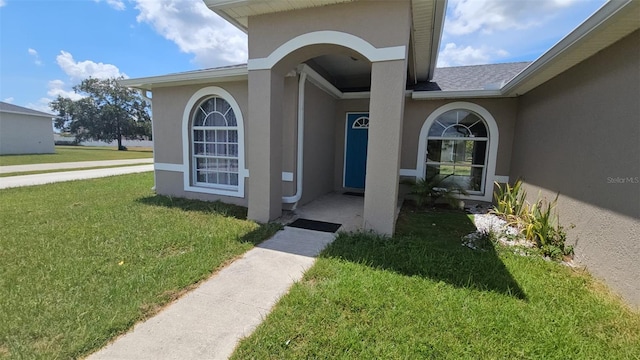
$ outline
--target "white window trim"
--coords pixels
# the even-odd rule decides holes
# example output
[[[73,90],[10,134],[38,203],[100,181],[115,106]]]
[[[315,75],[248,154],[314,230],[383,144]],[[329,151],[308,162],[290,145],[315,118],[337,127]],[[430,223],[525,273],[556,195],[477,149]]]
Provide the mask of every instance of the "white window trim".
[[[245,180],[248,176],[248,171],[245,167],[245,152],[244,123],[242,113],[238,104],[233,96],[225,90],[216,86],[210,86],[201,89],[192,95],[187,103],[183,114],[182,127],[183,162],[185,169],[183,172],[184,191],[212,194],[243,198],[245,191]],[[238,136],[238,186],[232,190],[220,187],[206,186],[208,187],[192,185],[191,175],[193,167],[191,160],[191,143],[190,139],[191,123],[191,112],[197,103],[207,96],[217,96],[223,99],[229,103],[236,116]]]
[[[448,111],[460,109],[474,112],[484,119],[489,131],[488,138],[489,146],[486,167],[484,195],[476,195],[460,196],[464,199],[487,201],[492,201],[493,197],[493,190],[495,178],[495,172],[498,148],[499,140],[499,133],[497,124],[493,116],[483,107],[473,103],[467,102],[453,102],[444,105],[435,110],[428,116],[423,125],[420,133],[417,160],[417,177],[424,177],[426,173],[426,153],[429,129],[437,118]]]

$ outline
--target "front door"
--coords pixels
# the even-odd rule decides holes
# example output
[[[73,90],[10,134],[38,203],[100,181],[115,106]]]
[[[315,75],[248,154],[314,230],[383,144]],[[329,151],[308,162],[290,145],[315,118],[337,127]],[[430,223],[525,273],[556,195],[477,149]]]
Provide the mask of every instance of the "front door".
[[[365,187],[367,152],[369,117],[369,113],[347,113],[346,126],[345,144],[344,187],[348,188],[361,189]]]

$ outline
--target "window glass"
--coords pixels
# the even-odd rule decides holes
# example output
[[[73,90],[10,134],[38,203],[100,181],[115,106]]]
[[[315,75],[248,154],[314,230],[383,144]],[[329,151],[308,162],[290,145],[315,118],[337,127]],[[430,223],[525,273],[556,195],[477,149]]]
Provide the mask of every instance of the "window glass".
[[[488,135],[487,126],[484,120],[476,114],[466,110],[459,109],[446,112],[438,117],[430,127],[427,142],[427,158],[426,177],[430,179],[437,176],[442,178],[441,185],[446,186],[458,186],[472,193],[480,193],[484,187],[484,182],[488,144]]]
[[[235,114],[231,106],[225,99],[216,96],[206,99],[196,106],[193,115],[191,128],[193,176],[194,185],[201,186],[213,186],[225,189],[237,188],[239,180],[239,158],[239,148],[237,122]]]

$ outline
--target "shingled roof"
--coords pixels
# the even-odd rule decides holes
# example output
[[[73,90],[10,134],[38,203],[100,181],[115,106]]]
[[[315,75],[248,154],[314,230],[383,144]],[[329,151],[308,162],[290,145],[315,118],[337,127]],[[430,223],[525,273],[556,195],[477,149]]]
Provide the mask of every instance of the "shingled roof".
[[[43,117],[51,118],[55,117],[55,115],[31,109],[0,101],[0,112],[13,113]]]
[[[452,67],[436,68],[434,76],[432,81],[417,84],[413,89],[417,91],[456,91],[479,90],[494,90],[498,89],[505,83],[514,77],[530,64],[530,62],[516,62],[514,63],[507,63]]]

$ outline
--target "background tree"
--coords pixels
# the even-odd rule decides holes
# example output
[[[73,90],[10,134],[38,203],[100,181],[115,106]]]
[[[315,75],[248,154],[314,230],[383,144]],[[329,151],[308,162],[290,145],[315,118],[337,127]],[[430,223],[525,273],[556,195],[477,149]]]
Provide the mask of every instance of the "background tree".
[[[115,78],[105,79],[87,78],[73,88],[75,92],[83,96],[83,98],[76,100],[59,96],[50,105],[53,110],[59,113],[54,122],[55,127],[76,136],[76,141],[95,140],[108,142],[117,141],[119,150],[125,149],[122,145],[122,139],[139,140],[151,137],[151,121],[148,105],[138,92],[120,85]]]

